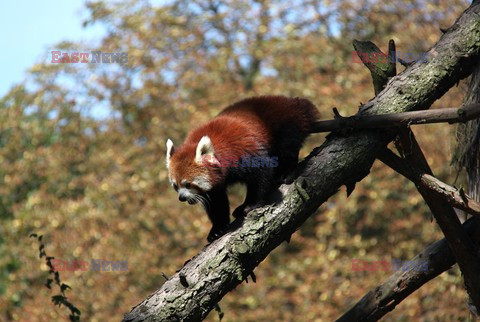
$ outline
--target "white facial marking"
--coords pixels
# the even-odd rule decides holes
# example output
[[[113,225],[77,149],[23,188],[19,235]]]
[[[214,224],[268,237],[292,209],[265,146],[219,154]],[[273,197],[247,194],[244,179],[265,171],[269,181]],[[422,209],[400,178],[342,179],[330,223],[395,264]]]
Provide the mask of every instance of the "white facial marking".
[[[209,177],[199,176],[195,178],[192,183],[204,191],[209,191],[212,187],[212,186],[208,178]]]
[[[179,189],[178,193],[181,194],[185,195],[187,199],[190,199],[194,197],[195,193],[193,193],[193,189],[190,189],[184,188],[183,187]]]
[[[201,158],[208,155],[209,156],[213,157],[214,155],[214,148],[212,143],[209,137],[207,136],[203,136],[199,142],[196,149],[196,153],[195,160],[198,164],[202,164],[203,159]]]
[[[172,140],[168,139],[166,143],[167,150],[166,155],[166,164],[168,170],[170,165],[170,160],[171,156],[174,151],[174,146]]]

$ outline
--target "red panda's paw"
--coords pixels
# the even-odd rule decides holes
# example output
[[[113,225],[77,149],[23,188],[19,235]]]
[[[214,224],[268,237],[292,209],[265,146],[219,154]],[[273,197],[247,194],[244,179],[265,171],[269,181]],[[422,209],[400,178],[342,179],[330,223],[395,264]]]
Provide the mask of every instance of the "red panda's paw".
[[[286,175],[282,176],[282,184],[286,184],[288,185],[292,183],[295,179],[295,172],[293,171]]]
[[[216,227],[212,227],[207,237],[207,241],[210,243],[214,241],[224,235],[228,229],[228,227],[222,228]]]
[[[249,212],[257,208],[264,206],[266,203],[263,201],[250,205],[243,205],[243,204],[234,210],[232,214],[235,218],[242,217],[246,216]]]
[[[295,178],[295,172],[291,172],[291,173],[280,175],[282,176],[277,177],[274,183],[277,187],[278,186],[285,184],[288,185],[294,182]]]
[[[233,211],[232,216],[235,218],[237,218],[245,216],[246,212],[245,211],[245,205],[242,204],[242,205],[238,207]]]

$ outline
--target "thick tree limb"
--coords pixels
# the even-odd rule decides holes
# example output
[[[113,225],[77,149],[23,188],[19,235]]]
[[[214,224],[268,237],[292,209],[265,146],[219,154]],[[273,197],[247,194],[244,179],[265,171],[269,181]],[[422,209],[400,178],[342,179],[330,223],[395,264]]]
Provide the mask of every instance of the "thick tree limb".
[[[352,185],[367,175],[375,157],[393,137],[393,133],[374,131],[367,131],[344,137],[331,135],[321,147],[315,149],[297,168],[298,178],[290,185],[283,185],[269,199],[276,204],[259,208],[249,213],[242,223],[238,218],[233,224],[234,231],[228,233],[205,248],[151,295],[124,317],[124,321],[156,320],[160,321],[197,320],[204,318],[221,298],[245,279],[256,266],[276,247],[285,240],[325,201],[343,185]],[[459,80],[469,75],[469,68],[480,56],[480,9],[478,5],[472,5],[457,21],[430,51],[431,60],[427,63],[410,66],[406,71],[394,78],[378,96],[364,106],[361,113],[372,114],[396,113],[427,108]],[[188,286],[179,281],[182,274]]]
[[[428,260],[427,271],[410,270],[404,271],[398,271],[393,274],[383,283],[377,286],[370,291],[348,311],[339,318],[336,322],[365,321],[376,321],[394,309],[400,302],[422,286],[424,284],[436,277],[453,266],[456,262],[455,258],[446,240],[442,239],[427,247],[413,258],[412,261]],[[463,228],[477,245],[480,244],[480,238],[479,223],[478,219],[473,220],[471,219],[464,224]]]
[[[323,120],[316,123],[313,132],[329,132],[347,129],[364,129],[379,128],[395,126],[405,126],[417,124],[440,123],[444,122],[453,123],[463,123],[480,117],[480,104],[472,104],[457,108],[448,108],[431,110],[417,111],[393,114],[371,115],[362,115],[346,117],[340,117],[330,120]]]

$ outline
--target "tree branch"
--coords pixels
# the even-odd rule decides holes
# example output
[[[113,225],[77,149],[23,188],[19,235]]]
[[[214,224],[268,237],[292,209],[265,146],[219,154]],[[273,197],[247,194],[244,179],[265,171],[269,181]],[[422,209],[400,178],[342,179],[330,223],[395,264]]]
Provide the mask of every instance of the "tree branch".
[[[449,108],[430,110],[408,112],[392,114],[372,115],[358,115],[347,117],[337,117],[336,119],[319,121],[315,123],[313,132],[328,132],[346,129],[366,129],[387,127],[396,126],[403,126],[417,124],[442,123],[442,122],[455,123],[463,123],[480,117],[480,104],[471,104],[457,108]]]
[[[413,166],[407,161],[399,157],[390,150],[387,150],[379,155],[378,159],[397,172],[401,174],[413,182],[417,185],[420,185],[434,193],[449,203],[454,207],[476,216],[480,216],[480,203],[476,201],[466,194],[462,189],[458,189],[447,184]]]
[[[478,256],[478,250],[472,241],[465,233],[455,211],[448,201],[434,193],[429,189],[422,185],[417,185],[418,190],[426,202],[442,231],[449,245],[453,251],[463,275],[467,291],[471,298],[475,306],[480,307],[480,277],[477,273],[480,272],[480,260]],[[409,162],[415,167],[427,174],[433,176],[432,170],[430,168],[423,153],[410,129],[404,129],[400,133],[399,139],[397,145],[405,156],[405,162]]]
[[[395,44],[393,40],[389,40],[389,50],[388,54],[384,54],[372,41],[362,41],[354,40],[353,45],[357,54],[367,68],[370,70],[373,82],[375,95],[378,95],[385,87],[390,78],[396,76],[395,49]],[[388,58],[387,62],[384,58]]]
[[[426,283],[439,275],[453,266],[456,262],[455,258],[446,240],[445,238],[428,246],[413,258],[412,261],[416,261],[427,260],[427,271],[414,270],[398,271],[393,274],[383,283],[375,287],[371,290],[358,302],[348,311],[339,318],[336,322],[365,321],[376,321],[394,309],[403,300]],[[479,221],[472,219],[463,224],[463,228],[477,245],[480,243]]]
[[[466,288],[474,305],[478,308],[480,307],[480,279],[477,273],[480,269],[480,259],[477,253],[477,249],[468,236],[466,236],[462,228],[455,211],[448,201],[433,192],[425,186],[417,184],[417,188],[431,210],[454,253],[464,277]],[[415,167],[427,174],[433,176],[433,174],[423,153],[413,133],[409,127],[400,128],[398,138],[395,142],[398,150],[404,155],[404,160],[409,162]],[[391,66],[394,62],[383,62],[377,59],[375,63],[369,60],[363,62],[371,72],[376,96],[387,85],[388,79],[395,72]],[[369,57],[384,55],[376,45],[370,41],[364,42],[354,41],[354,45],[356,49],[363,48],[363,52]],[[390,40],[389,45],[389,56],[391,59],[391,50],[395,48],[394,40]],[[360,57],[364,56],[362,52],[356,51]]]
[[[204,248],[201,252],[189,261],[156,291],[125,315],[124,321],[156,320],[161,321],[200,320],[206,316],[214,306],[227,293],[243,281],[258,264],[276,247],[290,236],[315,210],[344,184],[352,185],[367,175],[376,156],[394,136],[394,132],[384,131],[363,131],[346,137],[331,135],[321,147],[315,149],[297,168],[297,178],[291,185],[282,185],[267,201],[273,204],[251,211],[243,220],[237,218],[232,225],[232,231]],[[404,73],[394,78],[378,96],[365,105],[360,113],[371,114],[396,113],[426,108],[443,94],[459,80],[469,75],[470,71],[469,67],[480,57],[480,44],[478,40],[480,33],[480,9],[478,5],[472,5],[457,21],[430,51],[431,60],[427,63],[410,66]],[[179,281],[182,274],[185,283]]]

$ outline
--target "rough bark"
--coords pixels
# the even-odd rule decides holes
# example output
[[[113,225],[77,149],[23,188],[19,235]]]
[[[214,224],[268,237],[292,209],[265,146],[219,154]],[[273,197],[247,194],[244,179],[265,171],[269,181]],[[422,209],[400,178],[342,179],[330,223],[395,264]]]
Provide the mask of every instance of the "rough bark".
[[[248,214],[244,221],[236,220],[233,224],[233,230],[206,247],[152,294],[124,317],[124,321],[133,321],[152,320],[157,321],[202,320],[223,296],[244,280],[261,261],[276,247],[282,242],[289,239],[291,235],[316,209],[343,185],[350,187],[367,175],[375,157],[392,138],[392,133],[376,131],[365,131],[346,136],[331,135],[321,147],[315,149],[297,168],[298,178],[291,184],[282,186],[270,196],[271,205],[256,209]],[[478,5],[472,5],[442,37],[439,41],[429,52],[429,63],[411,65],[407,70],[393,79],[379,95],[363,107],[361,113],[372,114],[396,113],[427,108],[459,80],[469,75],[471,64],[480,57],[480,9]]]
[[[371,41],[364,41],[354,40],[353,45],[357,54],[366,67],[370,70],[374,88],[375,95],[378,95],[385,87],[389,79],[396,76],[396,59],[395,55],[396,47],[393,40],[389,40],[388,50],[388,54],[382,53],[380,49]],[[388,61],[385,61],[380,57],[387,57]],[[363,59],[367,57],[369,58],[367,60]]]
[[[448,243],[452,250],[463,275],[467,291],[474,303],[480,306],[480,279],[478,273],[480,270],[480,261],[478,255],[478,249],[463,229],[454,209],[448,200],[439,195],[424,185],[416,184],[418,190],[432,212],[433,216],[440,227]],[[397,143],[405,154],[404,161],[428,175],[433,176],[432,171],[427,162],[426,159],[410,129],[404,131]],[[412,138],[404,135],[412,134]]]
[[[416,261],[427,260],[427,271],[414,270],[398,271],[393,274],[384,282],[371,290],[358,302],[348,311],[339,318],[336,322],[365,321],[376,321],[391,311],[403,300],[423,285],[450,268],[456,263],[455,258],[446,240],[442,239],[427,247],[414,257],[412,261]],[[478,219],[470,220],[463,225],[464,229],[478,246],[480,242],[479,225]]]
[[[457,145],[452,164],[455,164],[459,170],[463,168],[467,171],[469,193],[475,201],[480,201],[480,121],[479,119],[460,125],[457,129]],[[468,90],[465,96],[464,105],[480,102],[480,62],[477,63],[472,73]],[[475,299],[471,295],[468,305],[471,312],[478,317],[480,310],[479,302],[475,303]],[[458,213],[460,220],[466,220],[468,216],[462,216]]]
[[[465,279],[465,284],[472,303],[478,307],[480,306],[480,280],[477,273],[480,269],[480,263],[477,253],[477,248],[471,240],[464,232],[456,215],[456,213],[449,200],[427,185],[421,184],[420,176],[416,175],[412,179],[416,184],[418,190],[431,210],[446,238],[447,242],[452,250],[463,274]],[[380,159],[390,165],[397,166],[393,168],[397,170],[403,165],[410,164],[410,168],[415,168],[423,174],[432,178],[433,174],[413,133],[409,127],[402,127],[398,130],[399,135],[395,141],[397,148],[403,156],[403,159],[394,159],[394,154],[387,151],[380,155]],[[387,84],[389,78],[395,76],[392,68],[388,68],[388,63],[378,61],[375,63],[370,62],[364,63],[371,72],[376,96]],[[356,52],[361,56],[367,55],[371,57],[381,55],[385,56],[374,43],[367,41],[366,42],[354,41],[354,45],[356,48],[362,48],[362,52]],[[393,40],[389,41],[389,55],[395,48],[395,44]],[[398,118],[401,114],[392,114]],[[397,161],[394,165],[391,161]]]

